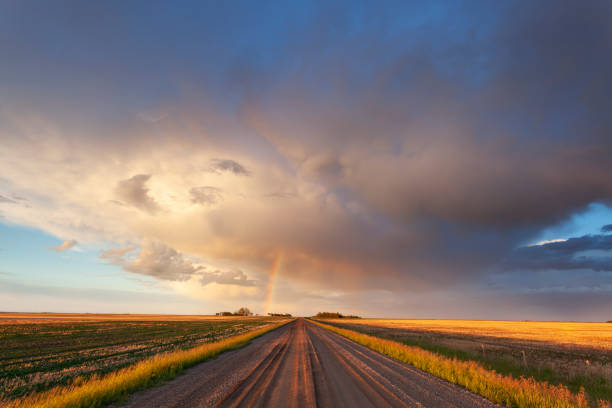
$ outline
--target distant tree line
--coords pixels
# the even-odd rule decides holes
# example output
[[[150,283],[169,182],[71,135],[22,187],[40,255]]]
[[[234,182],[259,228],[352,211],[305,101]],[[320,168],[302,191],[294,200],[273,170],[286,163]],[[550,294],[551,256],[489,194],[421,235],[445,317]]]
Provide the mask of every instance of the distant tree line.
[[[282,314],[284,313],[268,313],[269,316],[282,317],[292,317],[292,315],[288,313]]]
[[[318,312],[316,316],[314,317],[319,318],[327,319],[336,318],[343,318],[356,319],[360,318],[360,316],[350,315],[342,315],[341,313],[337,312]]]
[[[219,316],[252,316],[253,314],[249,309],[245,307],[241,307],[240,309],[233,313],[231,312],[217,312],[216,315]]]

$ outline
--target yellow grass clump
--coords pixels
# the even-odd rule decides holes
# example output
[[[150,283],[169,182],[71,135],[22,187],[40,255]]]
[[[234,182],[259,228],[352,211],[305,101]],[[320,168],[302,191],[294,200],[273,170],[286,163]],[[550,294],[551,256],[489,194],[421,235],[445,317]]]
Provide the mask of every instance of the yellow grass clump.
[[[0,408],[90,408],[104,406],[127,397],[131,393],[155,385],[163,381],[174,377],[187,368],[216,356],[223,352],[245,346],[253,339],[286,324],[287,320],[285,321],[221,340],[217,342],[204,344],[190,349],[161,354],[101,377],[95,376],[82,382],[77,382],[69,386],[60,386],[47,391],[14,401],[0,402]]]
[[[531,378],[514,378],[510,376],[505,376],[488,369],[473,361],[461,361],[436,354],[417,347],[408,346],[394,341],[384,339],[316,322],[320,326],[356,342],[395,359],[412,365],[416,368],[458,385],[483,396],[492,401],[509,407],[528,408],[585,408],[590,405],[584,392],[574,394],[565,387],[552,385],[544,382],[538,382]]]

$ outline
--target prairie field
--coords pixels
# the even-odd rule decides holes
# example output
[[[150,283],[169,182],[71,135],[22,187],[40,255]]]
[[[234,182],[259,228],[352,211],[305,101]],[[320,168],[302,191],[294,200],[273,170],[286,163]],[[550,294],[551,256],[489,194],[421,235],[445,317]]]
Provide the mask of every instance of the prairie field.
[[[0,312],[0,324],[29,323],[80,322],[103,321],[207,321],[234,320],[258,319],[265,317],[253,316],[246,317],[242,316],[192,315],[147,314],[108,314],[86,313],[22,313]]]
[[[161,315],[127,315],[0,313],[0,401],[15,400],[32,393],[44,391],[57,386],[68,386],[81,383],[94,376],[102,376],[129,366],[158,354],[190,349],[203,344],[214,342],[278,322],[279,318],[261,317],[175,316]]]
[[[566,386],[574,392],[579,392],[582,387],[591,401],[603,400],[612,401],[612,323],[548,322],[516,321],[425,320],[391,319],[325,319],[327,323],[377,337],[396,341],[460,360],[479,362],[489,369],[518,378],[532,378],[536,381]]]
[[[516,321],[449,320],[393,319],[354,319],[351,323],[424,332],[436,332],[450,334],[504,338],[525,341],[544,342],[568,346],[580,346],[612,350],[612,323],[558,322]]]

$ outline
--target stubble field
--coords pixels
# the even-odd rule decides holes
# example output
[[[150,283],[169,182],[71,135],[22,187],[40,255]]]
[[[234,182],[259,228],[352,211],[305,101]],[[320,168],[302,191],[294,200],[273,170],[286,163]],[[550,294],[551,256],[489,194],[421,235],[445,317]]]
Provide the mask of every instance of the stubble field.
[[[29,394],[46,390],[59,385],[69,385],[82,383],[93,376],[113,372],[160,353],[189,349],[201,344],[213,342],[267,325],[279,319],[264,317],[169,316],[165,315],[105,315],[83,314],[28,314],[0,313],[0,401],[17,399]]]

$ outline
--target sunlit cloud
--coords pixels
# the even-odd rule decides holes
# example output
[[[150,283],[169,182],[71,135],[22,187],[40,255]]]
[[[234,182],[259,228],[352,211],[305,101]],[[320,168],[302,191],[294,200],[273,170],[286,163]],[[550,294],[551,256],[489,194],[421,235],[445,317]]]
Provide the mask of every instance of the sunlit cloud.
[[[101,253],[100,258],[105,259],[110,259],[122,265],[125,270],[129,272],[150,276],[161,280],[178,281],[184,281],[189,279],[204,268],[188,259],[181,253],[171,248],[156,240],[146,239],[141,245],[138,254],[130,259],[123,258],[131,250],[130,247],[122,249],[115,249],[110,255],[108,251]]]
[[[559,238],[557,239],[548,240],[544,240],[528,245],[531,246],[540,246],[552,243],[563,242],[567,241],[567,239]]]
[[[73,248],[79,243],[75,240],[65,240],[62,244],[48,248],[56,252],[64,252],[69,250]]]
[[[116,189],[116,194],[119,199],[129,204],[153,214],[157,212],[160,208],[156,201],[151,197],[149,195],[149,189],[145,186],[146,182],[150,179],[151,175],[147,174],[140,174],[119,182]]]
[[[134,251],[137,248],[133,245],[129,245],[128,247],[122,248],[113,248],[106,250],[101,250],[100,253],[99,258],[110,264],[121,265],[126,262],[126,255],[130,252]]]

